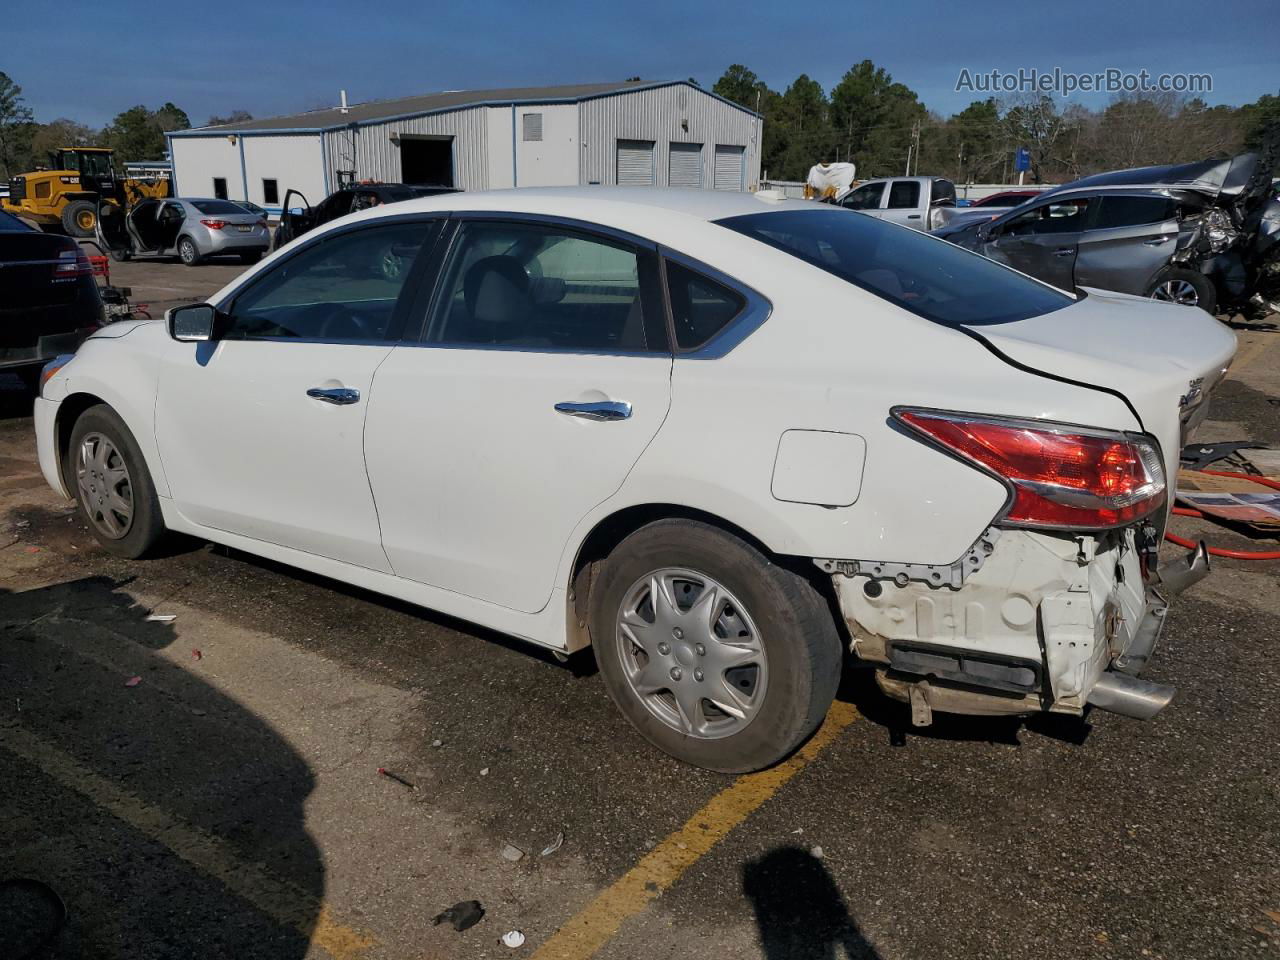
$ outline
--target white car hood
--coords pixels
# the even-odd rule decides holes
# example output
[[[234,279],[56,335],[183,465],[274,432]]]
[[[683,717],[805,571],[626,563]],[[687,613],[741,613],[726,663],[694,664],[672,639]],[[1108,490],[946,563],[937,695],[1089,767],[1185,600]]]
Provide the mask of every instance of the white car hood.
[[[89,339],[109,339],[122,337],[143,326],[150,324],[163,324],[163,320],[156,319],[150,320],[121,320],[110,323],[94,332]]]

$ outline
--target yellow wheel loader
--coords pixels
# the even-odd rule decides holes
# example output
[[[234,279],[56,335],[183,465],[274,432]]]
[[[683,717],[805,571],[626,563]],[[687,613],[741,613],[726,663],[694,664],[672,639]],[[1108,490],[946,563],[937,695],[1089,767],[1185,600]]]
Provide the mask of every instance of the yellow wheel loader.
[[[51,153],[51,168],[15,176],[9,182],[9,196],[0,200],[0,209],[33,222],[46,232],[63,232],[77,238],[94,237],[99,202],[116,203],[128,208],[141,199],[170,196],[170,181],[166,176],[142,179],[121,177],[114,169],[112,149],[97,147],[68,147]]]

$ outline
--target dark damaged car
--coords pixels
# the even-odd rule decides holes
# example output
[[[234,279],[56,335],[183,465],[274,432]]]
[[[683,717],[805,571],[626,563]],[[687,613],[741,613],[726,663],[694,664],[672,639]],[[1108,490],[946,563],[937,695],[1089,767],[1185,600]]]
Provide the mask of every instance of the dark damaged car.
[[[1090,287],[1198,306],[1209,312],[1261,316],[1280,310],[1280,203],[1271,190],[1271,160],[1249,152],[1233,158],[1170,166],[1139,168],[1094,175],[1045,193],[990,221],[953,223],[933,233],[1063,289]]]

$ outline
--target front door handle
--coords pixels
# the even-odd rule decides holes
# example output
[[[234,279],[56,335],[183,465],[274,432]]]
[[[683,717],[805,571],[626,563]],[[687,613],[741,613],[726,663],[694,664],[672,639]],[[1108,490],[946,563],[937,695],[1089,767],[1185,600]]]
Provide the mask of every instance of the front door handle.
[[[1060,248],[1054,251],[1054,256],[1061,257],[1073,255],[1075,252],[1075,247],[1069,247],[1065,248]]]
[[[1157,246],[1169,241],[1169,236],[1160,236],[1144,241],[1144,245]]]
[[[357,403],[361,397],[359,391],[353,388],[321,388],[317,387],[306,390],[306,395],[311,398],[335,405],[347,405]]]
[[[630,418],[632,411],[631,403],[616,401],[597,401],[595,402],[557,402],[554,407],[555,411],[568,416],[597,421],[611,421],[624,420]]]

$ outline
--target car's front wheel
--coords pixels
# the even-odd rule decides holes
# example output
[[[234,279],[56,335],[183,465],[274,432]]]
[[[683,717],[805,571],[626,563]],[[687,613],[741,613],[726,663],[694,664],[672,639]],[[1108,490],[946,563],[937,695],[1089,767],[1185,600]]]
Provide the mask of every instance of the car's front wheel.
[[[1191,306],[1197,306],[1211,314],[1216,314],[1217,300],[1216,293],[1212,281],[1203,274],[1196,271],[1178,268],[1168,268],[1159,274],[1148,291],[1148,296],[1157,300]]]
[[[105,404],[89,408],[77,420],[72,430],[68,455],[68,477],[81,511],[96,539],[111,553],[131,559],[141,557],[158,544],[165,532],[158,498],[144,459],[132,434],[118,415]]]
[[[711,525],[687,520],[664,520],[645,527],[625,539],[608,557],[591,590],[591,632],[598,662],[609,692],[625,716],[651,743],[681,760],[715,771],[737,773],[760,769],[785,758],[819,726],[833,699],[842,670],[840,641],[827,603],[806,579],[778,565],[748,543]]]
[[[193,240],[188,237],[183,237],[180,241],[178,247],[178,253],[181,260],[186,266],[194,266],[200,263],[201,258],[198,250]]]

